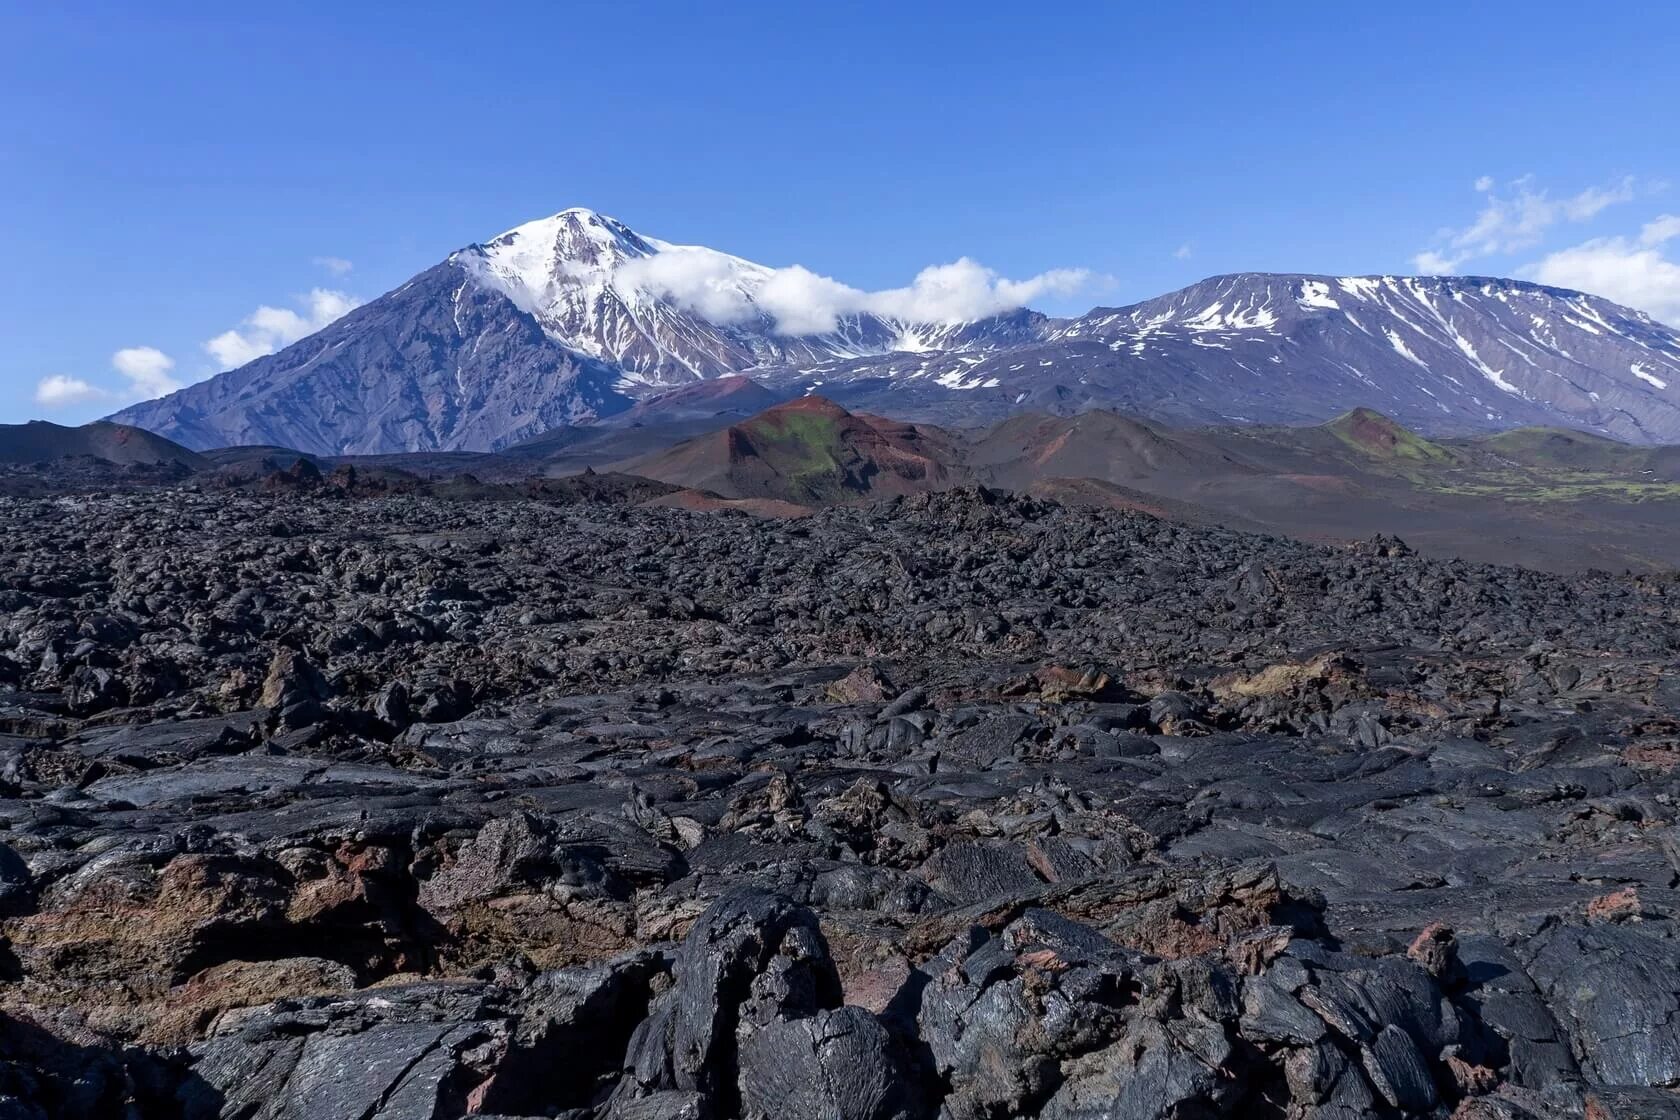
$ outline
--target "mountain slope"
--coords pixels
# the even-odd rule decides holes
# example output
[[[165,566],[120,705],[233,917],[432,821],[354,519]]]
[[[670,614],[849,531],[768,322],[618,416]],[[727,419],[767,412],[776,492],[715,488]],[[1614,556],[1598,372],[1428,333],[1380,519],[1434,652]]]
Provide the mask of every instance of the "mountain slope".
[[[692,383],[640,400],[630,408],[600,421],[602,426],[621,427],[664,425],[731,416],[744,418],[783,402],[786,397],[749,378],[738,375],[725,375],[712,380]]]
[[[1339,388],[1342,399],[1363,393],[1364,403],[1403,419],[1414,416],[1434,426],[1455,413],[1493,428],[1549,412],[1632,439],[1653,439],[1676,434],[1680,405],[1680,335],[1643,314],[1588,295],[1524,282],[1480,277],[1328,277],[1244,275],[1221,277],[1111,315],[1095,311],[1060,332],[1063,337],[1095,337],[1143,356],[1169,353],[1186,343],[1233,356],[1259,339],[1274,350],[1267,362]],[[1639,418],[1653,408],[1661,415],[1652,431]]]
[[[197,449],[248,443],[277,444],[320,455],[430,450],[490,450],[538,434],[556,425],[622,409],[630,403],[612,389],[618,371],[556,343],[501,292],[478,286],[460,265],[445,262],[295,344],[223,375],[118,413],[113,419],[143,427]]]

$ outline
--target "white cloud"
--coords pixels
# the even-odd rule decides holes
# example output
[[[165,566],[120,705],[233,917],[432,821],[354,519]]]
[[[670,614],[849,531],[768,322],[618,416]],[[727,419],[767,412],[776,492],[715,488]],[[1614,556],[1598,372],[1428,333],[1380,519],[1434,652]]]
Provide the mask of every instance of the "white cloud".
[[[749,292],[751,273],[744,271],[741,262],[725,254],[701,247],[673,246],[653,255],[628,260],[617,269],[614,279],[621,288],[640,289],[664,296],[714,322],[727,325],[744,322],[754,314]]]
[[[333,256],[318,256],[312,259],[314,264],[336,277],[342,277],[353,271],[354,266],[352,261],[344,258]]]
[[[1640,190],[1640,183],[1630,175],[1602,187],[1590,187],[1566,198],[1553,198],[1544,188],[1536,188],[1530,175],[1511,182],[1506,193],[1499,193],[1491,177],[1484,176],[1475,181],[1475,189],[1485,196],[1483,206],[1469,226],[1441,231],[1440,244],[1413,257],[1414,265],[1422,272],[1451,274],[1471,259],[1523,250],[1537,245],[1549,229],[1562,222],[1584,222],[1610,206],[1632,200]]]
[[[339,291],[316,288],[299,301],[303,311],[262,305],[243,321],[240,327],[228,330],[205,342],[202,347],[225,369],[236,368],[316,332],[360,305],[360,299]]]
[[[1193,246],[1187,242],[1182,244],[1174,251],[1173,255],[1176,259],[1183,260],[1189,259],[1193,254]]]
[[[1427,275],[1446,275],[1455,271],[1460,261],[1433,251],[1425,251],[1415,255],[1413,259],[1414,266],[1419,273]]]
[[[919,272],[909,287],[873,293],[866,296],[865,309],[885,317],[917,322],[953,323],[974,320],[1025,306],[1046,294],[1070,295],[1091,282],[1091,274],[1085,269],[1055,269],[1022,281],[1011,281],[965,256],[950,264],[931,266]]]
[[[182,383],[170,374],[176,364],[171,357],[155,347],[138,346],[117,350],[111,357],[111,367],[128,382],[118,390],[99,386],[80,378],[63,375],[52,375],[38,382],[34,394],[35,402],[46,407],[58,408],[104,400],[123,402],[152,399],[172,392],[182,387]]]
[[[1680,264],[1666,257],[1666,244],[1680,237],[1680,216],[1663,215],[1645,225],[1637,237],[1616,236],[1597,238],[1547,255],[1541,260],[1518,271],[1518,275],[1548,285],[1585,291],[1649,313],[1657,319],[1680,327]]]
[[[273,352],[274,344],[243,334],[237,330],[231,329],[206,341],[202,346],[216,361],[220,370],[228,370],[240,367],[258,358]]]
[[[1680,216],[1664,214],[1643,226],[1639,240],[1642,246],[1656,246],[1680,236]]]
[[[1072,294],[1092,282],[1092,275],[1084,269],[1057,269],[1020,281],[1008,279],[968,258],[923,269],[907,287],[870,292],[857,289],[799,266],[759,271],[723,254],[702,248],[674,247],[648,257],[628,261],[617,270],[614,283],[622,289],[642,289],[721,324],[743,323],[762,313],[770,317],[777,332],[794,336],[831,332],[847,316],[864,314],[917,323],[948,323],[970,321],[1022,307],[1043,296]]]
[[[129,381],[132,396],[138,399],[153,399],[178,390],[183,384],[169,374],[176,364],[172,358],[154,347],[142,346],[121,349],[114,353],[111,360],[112,367]]]
[[[81,379],[62,375],[52,375],[39,380],[34,392],[34,402],[47,408],[62,408],[102,399],[107,396],[105,391]]]
[[[757,292],[759,302],[775,321],[777,332],[793,336],[826,333],[835,330],[841,317],[861,313],[868,294],[796,265],[788,268],[777,269]]]
[[[1427,250],[1413,255],[1412,262],[1414,270],[1421,275],[1451,275],[1457,272],[1458,268],[1469,259],[1469,254],[1458,254],[1450,255]]]

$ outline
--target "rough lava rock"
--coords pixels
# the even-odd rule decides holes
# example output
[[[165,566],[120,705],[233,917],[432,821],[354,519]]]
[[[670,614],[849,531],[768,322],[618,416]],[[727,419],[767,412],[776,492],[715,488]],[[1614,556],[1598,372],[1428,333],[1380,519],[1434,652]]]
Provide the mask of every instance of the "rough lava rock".
[[[562,496],[457,500],[316,486],[251,493],[156,489],[0,506],[0,968],[0,1117],[364,1120],[468,1117],[953,1120],[1029,1117],[1594,1120],[1680,1115],[1680,800],[1680,581],[1672,575],[1551,574],[1423,559],[1392,540],[1345,551],[972,490],[824,510],[788,523]]]

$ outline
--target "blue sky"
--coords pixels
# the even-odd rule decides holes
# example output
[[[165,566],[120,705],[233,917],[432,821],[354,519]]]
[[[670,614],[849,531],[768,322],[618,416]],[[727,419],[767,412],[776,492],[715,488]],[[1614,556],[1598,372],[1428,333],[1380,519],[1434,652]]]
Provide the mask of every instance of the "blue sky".
[[[589,205],[665,240],[705,244],[774,265],[799,264],[862,289],[904,285],[923,267],[969,256],[1012,279],[1060,268],[1088,268],[1099,280],[1043,307],[1056,313],[1136,300],[1226,271],[1409,272],[1425,266],[1576,283],[1679,322],[1680,215],[1680,6],[1552,4],[1395,5],[1210,4],[1173,11],[1118,4],[320,4],[248,5],[149,3],[0,6],[0,228],[11,264],[0,272],[0,420],[84,421],[157,388],[214,374],[224,357],[279,343],[358,300],[373,298],[462,246],[565,206]]]

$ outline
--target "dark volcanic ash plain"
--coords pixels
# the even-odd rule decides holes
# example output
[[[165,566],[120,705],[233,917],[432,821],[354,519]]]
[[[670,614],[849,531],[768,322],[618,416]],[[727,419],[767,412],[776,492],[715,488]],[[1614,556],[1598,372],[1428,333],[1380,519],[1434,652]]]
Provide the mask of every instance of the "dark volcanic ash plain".
[[[153,492],[0,503],[0,1116],[422,1120],[469,1115],[629,1118],[819,1117],[834,1120],[1265,1117],[1629,1118],[1680,1115],[1680,989],[1675,764],[1680,761],[1680,582],[1673,576],[1556,575],[1421,559],[1392,539],[1340,550],[967,489],[778,521],[613,504]]]

